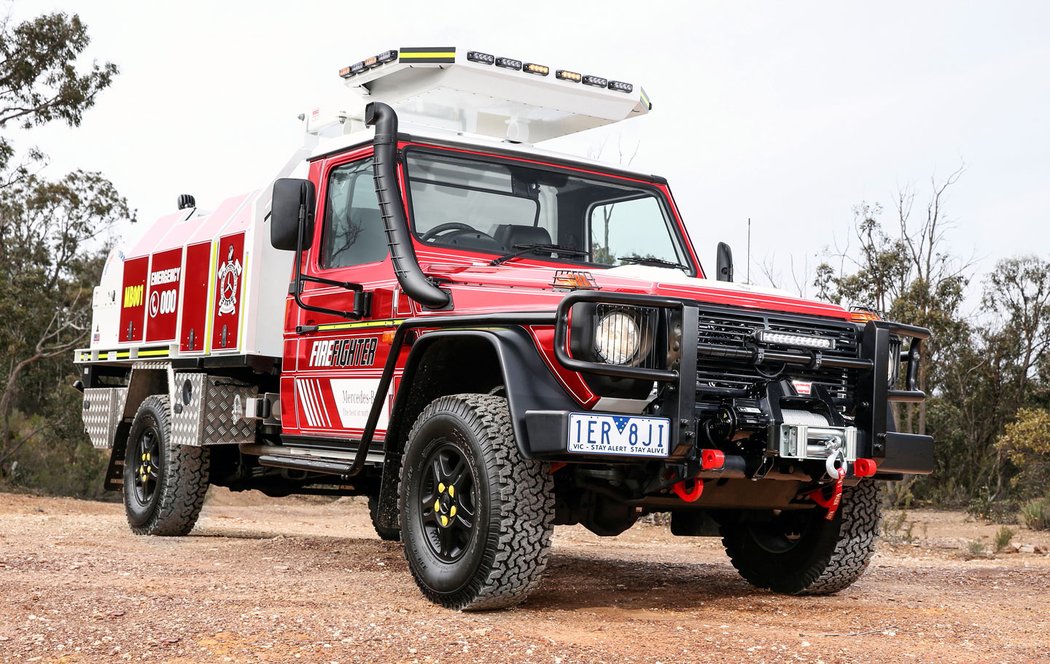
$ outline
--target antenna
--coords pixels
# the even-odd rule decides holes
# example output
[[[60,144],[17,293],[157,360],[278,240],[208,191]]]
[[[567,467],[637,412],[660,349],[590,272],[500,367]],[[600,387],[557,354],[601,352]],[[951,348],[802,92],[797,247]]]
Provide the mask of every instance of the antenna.
[[[751,218],[749,217],[747,221],[747,259],[746,282],[749,286],[751,283],[750,275],[751,259]]]

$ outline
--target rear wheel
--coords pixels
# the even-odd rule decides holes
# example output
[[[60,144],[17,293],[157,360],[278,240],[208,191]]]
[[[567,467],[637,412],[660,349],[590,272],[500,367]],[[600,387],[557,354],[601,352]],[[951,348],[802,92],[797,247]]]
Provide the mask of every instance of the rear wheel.
[[[155,395],[145,399],[137,411],[131,427],[127,443],[123,476],[123,494],[127,520],[133,532],[146,535],[179,536],[188,534],[196,523],[209,485],[209,451],[202,447],[187,447],[173,444],[168,397]]]
[[[506,399],[488,395],[463,394],[438,398],[424,409],[409,435],[404,454],[400,491],[400,518],[405,554],[417,584],[429,599],[450,608],[471,610],[502,608],[520,603],[538,583],[547,561],[553,525],[553,483],[546,464],[523,458],[515,442]]]
[[[832,521],[825,520],[826,511],[821,508],[806,510],[784,510],[763,521],[726,522],[721,527],[724,545],[733,565],[750,584],[782,593],[819,595],[835,593],[853,584],[865,571],[874,552],[880,517],[880,485],[870,480],[844,489],[840,508]]]

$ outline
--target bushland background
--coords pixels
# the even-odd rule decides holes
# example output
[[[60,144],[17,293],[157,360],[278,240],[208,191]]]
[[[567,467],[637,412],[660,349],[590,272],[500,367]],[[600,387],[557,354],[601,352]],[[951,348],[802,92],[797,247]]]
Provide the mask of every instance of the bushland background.
[[[861,200],[842,212],[841,231],[812,264],[780,266],[770,259],[755,265],[754,280],[845,305],[873,308],[894,319],[931,328],[934,337],[923,356],[919,383],[929,397],[924,407],[901,407],[898,416],[903,429],[932,434],[938,442],[935,474],[895,484],[888,499],[900,508],[920,504],[966,509],[980,518],[1050,529],[1050,353],[1050,264],[1038,246],[979,270],[973,248],[952,245],[958,225],[976,222],[952,210],[952,195],[968,184],[963,163],[951,174],[903,186],[885,200]],[[80,395],[71,386],[78,374],[71,362],[72,349],[89,343],[92,290],[108,252],[118,239],[114,229],[135,221],[135,212],[103,173],[76,170],[57,177],[47,166],[47,156],[32,146],[33,129],[56,123],[76,127],[120,72],[116,64],[97,60],[87,27],[76,14],[58,12],[0,21],[0,489],[100,499],[105,457],[91,448],[80,426]]]

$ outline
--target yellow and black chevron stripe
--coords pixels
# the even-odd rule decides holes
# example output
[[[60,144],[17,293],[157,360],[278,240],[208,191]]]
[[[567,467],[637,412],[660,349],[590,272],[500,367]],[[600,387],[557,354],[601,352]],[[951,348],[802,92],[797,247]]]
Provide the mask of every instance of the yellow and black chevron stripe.
[[[403,47],[399,49],[399,62],[411,64],[453,64],[455,61],[456,49],[453,47]]]

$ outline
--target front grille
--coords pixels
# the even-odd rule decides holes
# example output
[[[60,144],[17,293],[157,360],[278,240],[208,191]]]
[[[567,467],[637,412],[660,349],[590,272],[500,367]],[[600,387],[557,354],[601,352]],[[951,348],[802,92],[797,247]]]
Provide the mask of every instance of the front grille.
[[[699,311],[698,344],[731,348],[777,347],[759,343],[754,334],[763,329],[835,340],[835,349],[819,351],[826,357],[858,357],[858,334],[855,326],[849,323],[816,318],[802,318],[765,312],[746,312],[719,309]],[[847,402],[852,402],[854,383],[848,370],[831,368],[812,369],[788,366],[781,371],[780,365],[766,365],[760,370],[750,364],[700,356],[697,363],[697,391],[718,394],[728,391],[747,390],[756,383],[770,380],[772,376],[821,384],[825,386],[833,398]]]

